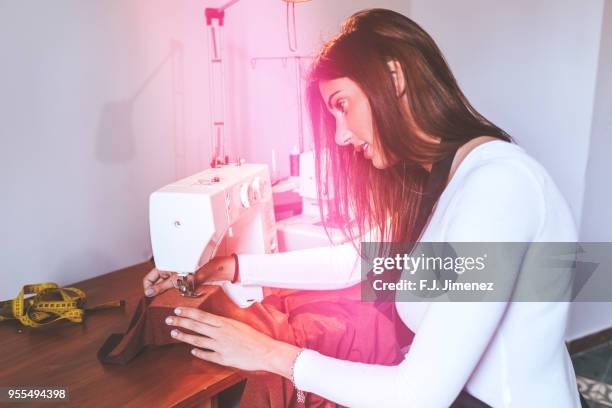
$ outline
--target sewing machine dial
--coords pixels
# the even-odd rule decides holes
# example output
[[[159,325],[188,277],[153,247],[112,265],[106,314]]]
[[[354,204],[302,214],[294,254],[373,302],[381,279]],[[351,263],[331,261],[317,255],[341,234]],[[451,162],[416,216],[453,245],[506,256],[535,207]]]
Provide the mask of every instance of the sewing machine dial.
[[[252,181],[242,184],[240,191],[240,199],[243,207],[248,208],[254,203],[258,202],[265,198],[268,193],[267,184],[260,176],[256,176]]]
[[[253,188],[251,184],[252,183],[246,183],[242,184],[240,191],[240,197],[241,203],[244,208],[249,208],[251,204],[253,195]]]
[[[260,177],[256,176],[252,182],[251,184],[253,192],[253,197],[255,201],[257,201],[261,200],[262,196],[262,184],[263,184]]]

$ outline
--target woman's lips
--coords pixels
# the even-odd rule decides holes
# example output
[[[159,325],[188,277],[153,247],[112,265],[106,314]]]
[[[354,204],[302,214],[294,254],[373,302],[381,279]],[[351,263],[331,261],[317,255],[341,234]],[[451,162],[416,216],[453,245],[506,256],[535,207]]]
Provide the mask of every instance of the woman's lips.
[[[364,158],[369,159],[371,159],[373,155],[372,149],[370,144],[366,142],[365,142],[355,146],[354,149],[357,152],[363,152]]]
[[[367,159],[371,159],[373,154],[372,153],[372,149],[370,144],[369,143],[365,143],[363,146],[363,153],[365,158]]]

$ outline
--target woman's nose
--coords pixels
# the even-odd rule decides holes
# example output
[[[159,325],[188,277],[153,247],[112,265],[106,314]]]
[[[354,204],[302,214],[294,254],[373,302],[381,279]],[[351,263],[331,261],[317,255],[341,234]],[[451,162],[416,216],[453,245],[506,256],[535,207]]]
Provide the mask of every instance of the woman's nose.
[[[348,145],[350,142],[352,138],[352,132],[344,127],[338,126],[336,128],[335,137],[335,141],[338,145],[343,146]]]

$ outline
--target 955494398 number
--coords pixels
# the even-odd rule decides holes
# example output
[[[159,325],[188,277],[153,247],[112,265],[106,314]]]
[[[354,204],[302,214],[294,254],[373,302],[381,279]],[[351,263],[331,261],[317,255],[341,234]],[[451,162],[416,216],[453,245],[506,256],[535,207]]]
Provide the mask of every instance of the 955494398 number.
[[[21,401],[25,402],[32,401],[40,401],[44,400],[49,401],[68,401],[68,392],[66,388],[54,387],[0,387],[0,402],[17,402]]]

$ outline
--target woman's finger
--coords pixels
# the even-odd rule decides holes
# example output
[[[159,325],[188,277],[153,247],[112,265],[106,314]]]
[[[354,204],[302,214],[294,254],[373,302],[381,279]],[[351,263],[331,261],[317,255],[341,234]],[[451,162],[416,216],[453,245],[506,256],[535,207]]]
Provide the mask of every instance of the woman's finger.
[[[173,329],[171,332],[171,336],[175,339],[192,345],[198,347],[216,351],[218,344],[215,340],[207,337],[189,334],[183,332],[177,329]]]
[[[211,326],[218,327],[222,327],[223,325],[224,318],[220,316],[207,312],[201,310],[196,308],[181,307],[174,310],[175,314],[179,316],[188,318]]]
[[[159,283],[152,284],[152,285],[145,288],[145,295],[149,297],[155,296],[169,289],[175,287],[171,276],[169,278],[159,281]]]
[[[160,277],[160,271],[155,268],[148,273],[147,273],[143,279],[143,289],[146,291],[147,288],[152,286]]]
[[[176,275],[172,272],[159,270],[157,268],[153,268],[149,273],[147,273],[143,279],[143,286],[144,292],[146,296],[151,297],[159,294],[169,289],[174,286],[173,280],[174,280]]]
[[[164,322],[169,325],[186,329],[206,336],[212,338],[216,338],[219,336],[217,334],[218,328],[189,318],[185,318],[174,316],[168,316]]]

